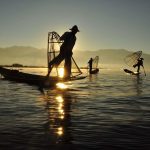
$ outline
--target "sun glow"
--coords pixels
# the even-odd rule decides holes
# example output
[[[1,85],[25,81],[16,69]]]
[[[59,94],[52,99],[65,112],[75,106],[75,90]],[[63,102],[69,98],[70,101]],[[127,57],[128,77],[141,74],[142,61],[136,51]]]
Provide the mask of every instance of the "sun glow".
[[[59,68],[58,70],[58,74],[60,78],[63,78],[64,76],[64,68]]]
[[[57,83],[56,86],[61,89],[66,89],[67,87],[68,86],[63,83]]]

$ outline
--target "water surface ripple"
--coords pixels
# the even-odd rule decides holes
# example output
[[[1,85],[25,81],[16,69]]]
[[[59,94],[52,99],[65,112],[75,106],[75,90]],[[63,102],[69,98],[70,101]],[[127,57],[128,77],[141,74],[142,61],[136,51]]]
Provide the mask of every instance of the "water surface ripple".
[[[148,73],[146,77],[142,76],[138,78],[135,76],[129,76],[120,71],[101,70],[100,74],[88,76],[86,79],[72,82],[66,83],[67,88],[65,89],[56,88],[46,89],[40,89],[35,86],[31,86],[21,83],[16,83],[4,80],[0,80],[0,150],[46,150],[50,149],[55,150],[63,149],[68,150],[88,150],[105,149],[110,150],[114,149],[141,150],[146,150],[150,149],[150,97],[149,93],[150,89],[150,77]]]

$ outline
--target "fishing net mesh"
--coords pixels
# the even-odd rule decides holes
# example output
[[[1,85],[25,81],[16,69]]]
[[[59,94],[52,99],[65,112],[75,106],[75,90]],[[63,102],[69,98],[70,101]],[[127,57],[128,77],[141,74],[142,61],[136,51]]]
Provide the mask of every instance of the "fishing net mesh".
[[[127,65],[131,67],[138,62],[136,61],[141,57],[142,53],[142,51],[138,51],[136,52],[135,52],[126,56],[124,60]]]
[[[92,68],[93,69],[97,69],[98,68],[99,56],[97,56],[93,59]]]

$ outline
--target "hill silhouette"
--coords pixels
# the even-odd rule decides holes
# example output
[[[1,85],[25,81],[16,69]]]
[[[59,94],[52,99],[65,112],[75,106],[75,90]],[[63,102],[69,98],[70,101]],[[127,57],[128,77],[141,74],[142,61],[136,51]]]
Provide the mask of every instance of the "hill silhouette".
[[[29,66],[47,66],[47,53],[46,55],[47,50],[43,48],[44,49],[33,48],[35,47],[16,46],[12,46],[14,47],[0,48],[0,65],[10,65],[16,63],[17,63]],[[100,49],[96,51],[84,51],[74,50],[73,53],[74,53],[73,56],[77,63],[80,67],[86,67],[87,65],[88,60],[92,57],[99,56],[100,60],[99,61],[99,67],[112,67],[116,66],[121,67],[126,65],[124,61],[124,58],[132,52],[124,49]],[[144,60],[145,67],[149,67],[150,63],[150,54],[144,54],[141,56],[145,59]]]
[[[39,66],[37,65],[41,66],[45,66],[47,62],[46,57],[47,59],[46,54],[46,50],[44,49],[40,49],[32,47],[17,46],[13,46],[13,47],[4,48],[0,48],[0,65],[10,65],[14,63],[17,63],[25,65],[32,65]]]

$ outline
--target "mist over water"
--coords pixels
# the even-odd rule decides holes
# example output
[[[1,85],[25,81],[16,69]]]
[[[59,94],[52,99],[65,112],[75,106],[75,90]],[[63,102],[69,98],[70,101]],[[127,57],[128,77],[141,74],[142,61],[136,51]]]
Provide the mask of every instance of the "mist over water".
[[[150,97],[149,92],[150,88],[150,77],[148,71],[146,78],[143,73],[140,77],[127,75],[121,70],[114,71],[112,70],[101,69],[99,74],[89,76],[85,79],[66,83],[65,86],[47,89],[40,89],[35,86],[31,86],[21,83],[16,83],[4,80],[0,80],[0,149],[5,150],[9,149],[14,150],[30,149],[39,150],[46,150],[50,149],[55,150],[61,149],[69,150],[71,149],[76,150],[113,149],[148,150],[150,146],[149,140],[150,138]],[[29,72],[40,74],[45,74],[45,70],[37,69],[28,69]]]

